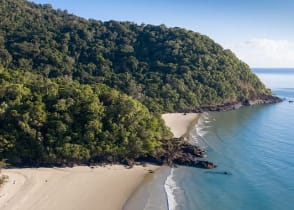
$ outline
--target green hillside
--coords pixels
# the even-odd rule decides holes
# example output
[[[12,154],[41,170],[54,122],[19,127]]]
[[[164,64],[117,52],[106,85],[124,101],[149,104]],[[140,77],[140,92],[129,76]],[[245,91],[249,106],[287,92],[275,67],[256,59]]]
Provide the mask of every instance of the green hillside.
[[[36,164],[59,164],[109,161],[110,162],[136,158],[145,156],[146,154],[153,155],[161,146],[158,140],[170,137],[170,134],[159,115],[151,114],[146,107],[130,97],[103,85],[84,85],[65,77],[51,80],[29,72],[4,70],[0,68],[0,159],[8,159],[10,163],[35,165]]]
[[[62,76],[68,76],[82,83],[103,83],[127,94],[143,103],[152,111],[169,112],[173,111],[192,110],[198,107],[208,105],[217,105],[259,98],[262,94],[271,94],[252,72],[246,64],[241,61],[229,50],[225,50],[208,37],[195,32],[180,28],[167,28],[166,26],[140,25],[128,22],[120,22],[114,21],[104,22],[93,20],[88,20],[69,14],[65,11],[55,10],[49,5],[39,5],[20,0],[1,0],[0,11],[1,26],[0,31],[0,56],[2,65],[11,69],[19,69],[41,73],[44,77],[54,78]]]
[[[165,154],[164,148],[170,148],[159,141],[172,137],[159,115],[164,112],[185,111],[194,111],[202,107],[232,104],[239,102],[246,103],[250,100],[270,98],[271,93],[250,70],[248,66],[237,58],[230,50],[226,50],[206,36],[181,28],[169,28],[165,26],[141,25],[127,22],[87,20],[60,10],[55,10],[49,5],[39,5],[22,0],[0,0],[0,159],[8,159],[8,163],[23,165],[85,163],[107,161],[111,162],[135,159],[141,157]]]

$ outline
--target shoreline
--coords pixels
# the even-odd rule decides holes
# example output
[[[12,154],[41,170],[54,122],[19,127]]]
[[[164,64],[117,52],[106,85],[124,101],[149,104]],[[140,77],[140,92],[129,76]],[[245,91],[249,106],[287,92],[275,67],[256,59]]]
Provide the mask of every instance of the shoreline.
[[[182,136],[185,138],[189,140],[190,142],[191,138],[190,140],[190,134],[191,132],[194,128],[199,122],[200,118],[203,116],[203,112],[202,114],[198,114],[198,115],[190,124],[187,130],[187,132]]]
[[[92,168],[85,166],[79,166],[72,168],[34,168],[12,169],[3,169],[3,174],[8,175],[9,179],[0,190],[0,210],[6,210],[19,209],[23,210],[44,209],[42,210],[59,209],[67,210],[78,209],[82,209],[117,210],[121,210],[128,199],[140,186],[146,178],[150,174],[149,170],[156,171],[161,167],[149,164],[145,167],[141,166],[135,166],[129,169],[121,165],[108,165],[105,167],[96,167]]]
[[[175,179],[174,178],[175,169],[171,168],[169,175],[166,178],[163,186],[166,194],[167,210],[172,210],[176,209],[177,203],[175,193],[179,188],[176,183]],[[203,118],[203,113],[185,113],[184,117],[185,116],[187,116],[187,118],[183,118],[179,122],[178,118],[178,114],[172,114],[174,113],[169,114],[175,122],[181,124],[186,124],[182,122],[188,122],[188,127],[187,125],[186,131],[181,137],[191,142],[190,133],[195,127],[199,122],[202,116]],[[171,128],[171,130],[173,134],[178,132],[179,131],[175,130],[177,128]]]
[[[150,174],[152,175],[146,177],[139,187],[129,198],[124,205],[123,209],[121,210],[152,210],[156,209],[161,210],[167,210],[168,208],[167,196],[165,190],[164,191],[164,186],[166,179],[169,175],[171,170],[171,168],[166,166],[163,166],[153,174]]]
[[[167,176],[164,184],[164,188],[167,199],[166,198],[167,206],[167,210],[174,210],[176,208],[177,204],[175,197],[175,190],[180,188],[176,185],[176,183],[174,177],[174,168],[172,168],[169,175]]]
[[[166,188],[168,179],[171,175],[172,170],[159,166],[148,164],[148,167],[139,166],[129,169],[121,165],[107,165],[104,167],[99,167],[77,166],[73,168],[25,168],[3,169],[3,174],[9,176],[9,180],[0,189],[0,210],[23,209],[21,210],[42,209],[46,210],[60,208],[65,210],[74,209],[93,209],[106,210],[110,209],[115,210],[132,210],[126,207],[135,204],[135,206],[147,204],[146,196],[152,195],[146,191],[152,191],[157,197],[152,196],[152,200],[156,200],[158,205],[162,204],[162,209],[169,209],[170,199],[169,197],[173,194],[173,190],[169,192]],[[198,113],[170,113],[161,115],[175,137],[189,139],[189,134],[199,120],[202,114]],[[157,186],[153,184],[155,179]],[[151,175],[149,169],[153,171]]]
[[[181,138],[181,137],[185,138],[189,138],[189,134],[190,132],[197,123],[202,114],[203,113],[165,113],[167,114],[163,114],[162,117],[165,122],[166,126],[169,127],[172,133],[174,138]]]
[[[149,208],[153,209],[166,210],[173,210],[177,204],[175,200],[174,191],[177,187],[174,178],[174,169],[167,167],[162,167],[149,179],[145,179],[141,184],[137,190],[132,194],[126,202],[124,206],[123,210],[136,210],[140,209],[149,210]],[[169,127],[173,134],[174,138],[183,138],[189,140],[189,135],[191,131],[198,122],[203,114],[201,113],[167,113],[162,115],[167,127]]]

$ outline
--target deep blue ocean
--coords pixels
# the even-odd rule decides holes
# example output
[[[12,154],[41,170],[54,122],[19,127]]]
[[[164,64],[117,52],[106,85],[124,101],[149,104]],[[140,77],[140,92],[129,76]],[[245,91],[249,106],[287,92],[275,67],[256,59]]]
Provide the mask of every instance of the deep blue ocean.
[[[288,100],[294,100],[294,69],[253,69],[254,73],[278,96],[286,100],[278,104],[259,105],[248,107],[244,107],[238,110],[224,112],[204,113],[190,134],[190,138],[194,143],[203,147],[207,150],[207,159],[217,164],[218,168],[211,170],[183,167],[172,169],[164,168],[160,173],[156,173],[151,182],[147,182],[135,195],[128,204],[125,210],[203,210],[294,210],[294,103],[289,103]]]
[[[289,103],[288,100],[294,100],[294,69],[253,69],[259,78],[278,96],[287,99],[283,103],[247,107],[234,111],[205,114],[191,133],[192,139],[195,143],[206,148],[207,152],[207,159],[215,163],[219,166],[213,170],[198,169],[182,167],[173,169],[168,181],[173,184],[169,198],[170,210],[288,210],[294,209],[294,103]],[[224,175],[225,171],[232,175]]]

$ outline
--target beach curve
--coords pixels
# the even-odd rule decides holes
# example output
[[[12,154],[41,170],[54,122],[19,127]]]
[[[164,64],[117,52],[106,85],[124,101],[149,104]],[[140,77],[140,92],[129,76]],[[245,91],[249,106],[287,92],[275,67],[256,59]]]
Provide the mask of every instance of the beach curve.
[[[0,190],[0,210],[50,210],[54,209],[73,210],[85,209],[89,210],[93,209],[106,210],[120,210],[131,194],[136,190],[150,170],[156,170],[160,166],[150,165],[146,167],[140,166],[135,166],[130,170],[121,165],[108,165],[104,167],[96,167],[92,168],[85,166],[80,166],[72,168],[34,168],[12,169],[4,169],[2,174],[9,175],[9,180]]]

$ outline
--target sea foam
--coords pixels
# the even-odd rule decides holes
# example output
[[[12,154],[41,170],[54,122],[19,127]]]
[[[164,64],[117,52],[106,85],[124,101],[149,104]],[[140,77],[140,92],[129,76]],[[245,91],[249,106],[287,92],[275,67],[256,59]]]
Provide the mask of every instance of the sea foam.
[[[199,119],[197,123],[194,128],[194,132],[193,130],[190,135],[193,138],[190,138],[193,144],[197,145],[202,146],[205,148],[207,146],[206,144],[205,137],[208,132],[208,128],[212,127],[210,125],[210,124],[213,120],[214,119],[210,119],[210,115],[207,113],[203,113]]]
[[[175,192],[178,188],[178,187],[175,181],[174,176],[174,168],[172,168],[170,174],[166,179],[164,186],[167,198],[168,210],[175,210],[177,205],[177,202],[175,196]]]
[[[177,202],[176,195],[177,194],[181,191],[180,187],[178,186],[175,180],[175,170],[176,169],[172,168],[170,173],[167,177],[165,182],[164,187],[166,193],[168,210],[175,210],[178,204]],[[204,136],[208,133],[207,128],[212,127],[208,125],[212,122],[208,113],[203,113],[205,114],[202,114],[197,123],[195,126],[195,131],[197,132],[191,132],[190,135],[193,144],[200,144],[199,139],[202,143],[204,140]]]

